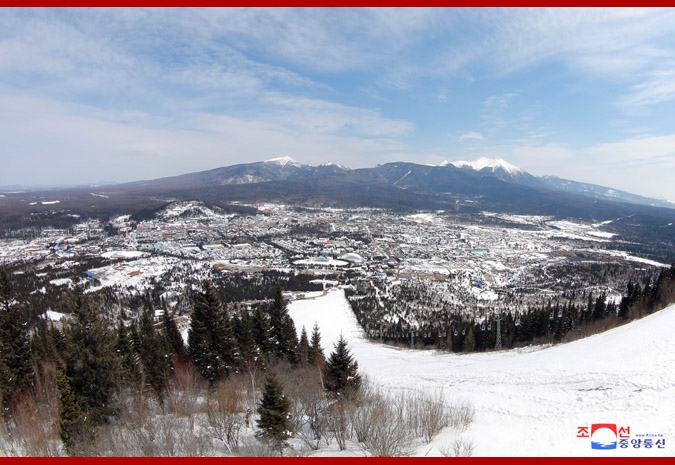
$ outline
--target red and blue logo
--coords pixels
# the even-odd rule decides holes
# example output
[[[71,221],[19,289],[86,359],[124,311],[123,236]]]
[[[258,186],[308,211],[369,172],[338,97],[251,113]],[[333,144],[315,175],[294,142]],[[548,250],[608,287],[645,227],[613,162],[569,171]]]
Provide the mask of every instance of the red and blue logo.
[[[617,429],[616,424],[591,424],[591,448],[603,450],[616,449],[617,447]]]
[[[662,433],[640,433],[634,434],[631,438],[631,430],[630,426],[625,426],[619,427],[615,424],[605,423],[600,423],[589,426],[577,426],[577,438],[591,438],[591,448],[596,450],[637,449],[665,449],[666,445],[666,439]]]

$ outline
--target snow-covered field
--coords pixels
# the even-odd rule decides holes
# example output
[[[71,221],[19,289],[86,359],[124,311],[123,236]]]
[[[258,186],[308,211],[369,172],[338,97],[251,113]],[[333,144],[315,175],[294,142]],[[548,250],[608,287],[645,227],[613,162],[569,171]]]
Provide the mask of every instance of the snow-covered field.
[[[319,266],[336,266],[340,267],[348,265],[348,262],[343,260],[329,259],[328,258],[324,259],[320,259],[309,259],[297,260],[293,263],[300,265]]]
[[[132,250],[116,250],[114,251],[110,251],[102,253],[101,256],[105,258],[121,259],[132,258],[136,258],[141,257],[149,255],[144,252]]]
[[[371,343],[365,340],[342,290],[331,290],[324,297],[290,303],[289,312],[299,332],[303,325],[310,331],[316,321],[320,325],[324,350],[328,355],[341,332],[346,337],[362,372],[374,383],[390,391],[419,389],[429,391],[442,390],[449,404],[466,400],[476,408],[475,421],[463,435],[475,443],[474,456],[674,456],[675,407],[675,305],[643,319],[586,339],[550,347],[534,347],[508,351],[462,355],[402,349]],[[629,446],[612,450],[592,450],[590,438],[577,438],[578,427],[589,427],[599,423],[613,423],[619,427],[630,427],[630,440],[641,439],[638,435],[653,434],[651,448]],[[430,445],[417,448],[416,455],[439,456],[441,448],[448,446],[458,433],[452,430],[443,430]],[[665,448],[658,448],[655,444],[658,439],[665,439]]]

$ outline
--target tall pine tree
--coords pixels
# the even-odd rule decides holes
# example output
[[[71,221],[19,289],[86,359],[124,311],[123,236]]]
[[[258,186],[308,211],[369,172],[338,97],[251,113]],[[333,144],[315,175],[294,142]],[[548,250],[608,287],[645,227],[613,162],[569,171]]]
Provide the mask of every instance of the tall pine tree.
[[[244,358],[255,351],[255,339],[252,319],[249,315],[247,310],[245,309],[240,312],[239,318],[233,317],[232,321],[233,325],[233,330],[236,342],[236,345],[239,350],[240,356]]]
[[[284,441],[291,435],[291,423],[289,414],[290,408],[290,402],[285,396],[281,385],[272,373],[267,378],[265,383],[261,400],[257,410],[259,417],[257,421],[257,425],[260,429],[260,436],[271,441],[272,441],[281,452]]]
[[[162,322],[167,341],[171,352],[183,356],[185,353],[185,348],[183,339],[178,329],[173,315],[169,310],[165,302],[163,308]]]
[[[321,344],[321,339],[320,330],[318,325],[319,324],[315,322],[312,333],[310,344],[309,354],[308,355],[310,363],[319,367],[322,368],[325,362],[325,356],[322,349]]]
[[[301,335],[300,340],[298,346],[298,359],[299,363],[304,365],[309,363],[309,355],[310,347],[307,332],[305,327],[303,326],[301,331]]]
[[[228,374],[235,364],[235,344],[229,319],[225,310],[221,305],[214,289],[209,281],[203,281],[203,291],[196,295],[188,337],[190,352],[198,369],[204,378],[212,383]]]
[[[31,345],[28,330],[28,325],[24,318],[21,306],[15,299],[9,275],[4,268],[0,268],[0,366],[2,366],[0,384],[0,395],[2,399],[3,415],[10,414],[10,406],[23,390],[28,389],[33,383],[33,374],[31,362]]]
[[[294,324],[288,313],[286,303],[283,298],[281,284],[277,281],[274,300],[270,312],[270,318],[272,339],[275,346],[275,353],[277,357],[284,358],[293,364],[296,364],[298,360],[297,351],[298,340]]]
[[[151,309],[147,309],[142,314],[140,324],[140,345],[138,349],[141,359],[145,376],[146,385],[150,387],[160,399],[162,399],[168,378],[172,370],[172,364],[169,352],[168,344],[162,334],[157,332],[154,327],[153,315],[154,313]]]
[[[65,368],[65,373],[76,401],[81,408],[85,422],[92,427],[102,424],[114,411],[112,403],[113,397],[119,386],[121,364],[115,349],[116,336],[85,294],[82,287],[77,286],[67,298],[66,306],[72,315],[64,329],[65,342],[62,357]]]
[[[270,320],[269,316],[263,311],[261,307],[257,307],[252,316],[252,326],[254,341],[255,344],[261,354],[271,354],[274,347],[271,331]]]
[[[361,377],[358,373],[358,364],[351,354],[346,341],[341,334],[339,339],[335,346],[335,350],[330,355],[326,363],[325,370],[325,387],[332,395],[349,399],[354,398],[358,393],[361,383]]]
[[[115,346],[116,353],[120,360],[121,366],[121,383],[133,388],[139,387],[143,378],[141,370],[141,362],[138,354],[124,324],[121,319],[118,324],[117,339]]]
[[[67,451],[70,455],[74,455],[78,440],[87,440],[84,436],[86,425],[84,420],[84,416],[76,397],[72,390],[67,377],[59,368],[55,372],[55,379],[59,395],[59,433],[62,441]]]

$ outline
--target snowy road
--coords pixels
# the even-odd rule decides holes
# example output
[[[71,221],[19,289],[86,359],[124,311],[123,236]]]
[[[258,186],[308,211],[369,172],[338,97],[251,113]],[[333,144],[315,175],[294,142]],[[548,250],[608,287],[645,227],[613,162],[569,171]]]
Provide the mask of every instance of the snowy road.
[[[311,300],[293,302],[288,309],[299,331],[304,324],[309,333],[316,320],[320,326],[324,351],[328,354],[342,331],[363,371],[373,382],[390,390],[407,389],[442,390],[449,402],[468,401],[476,408],[476,419],[464,436],[469,436],[476,446],[474,455],[483,456],[621,456],[674,456],[675,410],[675,305],[634,323],[582,340],[547,348],[540,347],[491,353],[460,355],[395,348],[366,341],[341,290],[333,290],[323,297]],[[630,427],[630,439],[637,439],[639,434],[663,435],[652,440],[665,439],[665,447],[618,448],[614,450],[592,450],[589,438],[577,438],[578,427],[595,423],[614,423],[619,427]],[[440,455],[439,448],[445,446],[459,433],[449,430],[441,433],[430,446],[418,448],[418,455]]]

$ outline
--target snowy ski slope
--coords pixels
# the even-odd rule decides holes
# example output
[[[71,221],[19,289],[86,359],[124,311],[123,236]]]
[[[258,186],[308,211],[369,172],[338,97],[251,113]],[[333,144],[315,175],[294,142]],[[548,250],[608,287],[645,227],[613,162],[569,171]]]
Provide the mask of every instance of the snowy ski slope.
[[[346,337],[363,373],[375,383],[393,392],[402,389],[442,390],[449,403],[468,400],[476,409],[476,420],[462,436],[470,438],[475,444],[474,456],[674,456],[675,408],[675,305],[643,319],[586,339],[550,347],[541,346],[509,351],[461,355],[402,349],[366,342],[342,290],[331,290],[323,297],[291,303],[289,310],[299,332],[304,324],[309,333],[315,321],[320,325],[324,350],[328,355],[341,332]],[[611,423],[630,427],[631,439],[636,439],[638,434],[660,434],[665,441],[665,448],[646,447],[609,450],[592,450],[589,438],[577,438],[578,426],[589,426],[594,423]],[[416,455],[436,456],[460,433],[446,428],[431,444],[417,448]]]

